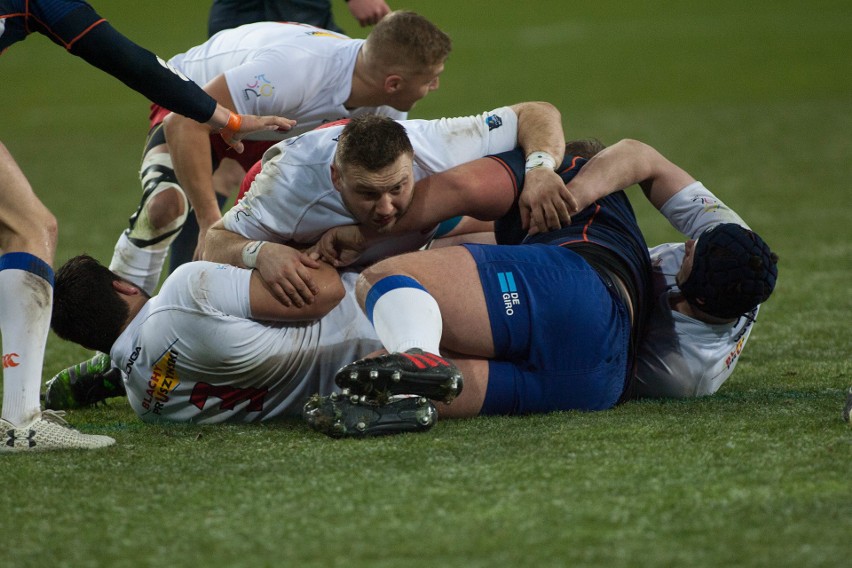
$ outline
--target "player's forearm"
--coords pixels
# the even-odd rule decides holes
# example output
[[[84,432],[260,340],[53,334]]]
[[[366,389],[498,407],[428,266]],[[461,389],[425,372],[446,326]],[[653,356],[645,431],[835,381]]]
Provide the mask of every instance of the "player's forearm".
[[[214,192],[212,178],[212,161],[210,149],[209,131],[207,127],[179,115],[172,114],[164,119],[164,130],[175,173],[190,203],[202,228],[207,228],[221,218],[221,212]]]
[[[544,152],[552,156],[555,161],[554,168],[563,160],[565,148],[565,138],[562,126],[561,114],[558,109],[549,103],[541,102],[527,102],[511,106],[517,115],[518,121],[518,144],[524,151],[526,155],[535,152]]]
[[[222,220],[216,223],[207,231],[203,256],[204,260],[226,264],[243,268],[248,268],[243,261],[243,251],[246,245],[251,241],[245,237],[229,230],[225,227]]]
[[[92,29],[72,45],[70,52],[82,58],[92,65],[115,77],[150,100],[172,111],[188,117],[203,124],[212,118],[216,108],[216,101],[199,86],[173,72],[153,53],[136,44],[117,31],[108,22],[103,22]]]
[[[654,149],[646,144],[626,138],[603,150],[591,158],[572,181],[568,184],[568,188],[578,201],[580,209],[609,194],[629,187],[635,184],[641,184],[651,202],[658,208],[675,192],[692,181],[687,174],[672,164]]]

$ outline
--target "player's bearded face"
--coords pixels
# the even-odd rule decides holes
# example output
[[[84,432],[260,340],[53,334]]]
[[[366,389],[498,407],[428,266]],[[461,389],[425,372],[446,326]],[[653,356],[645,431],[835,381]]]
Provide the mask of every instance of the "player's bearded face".
[[[394,162],[388,166],[377,171],[369,171],[357,166],[349,166],[341,173],[339,187],[343,202],[359,223],[379,233],[386,233],[392,230],[399,218],[407,211],[413,197],[414,181],[412,157],[408,154],[403,154]]]

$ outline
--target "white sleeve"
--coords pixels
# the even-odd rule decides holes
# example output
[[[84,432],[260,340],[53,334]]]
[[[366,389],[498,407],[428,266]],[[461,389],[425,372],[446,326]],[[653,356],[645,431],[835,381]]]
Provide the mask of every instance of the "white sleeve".
[[[696,181],[682,189],[674,195],[660,208],[660,212],[667,218],[674,228],[689,238],[695,238],[708,228],[723,223],[735,223],[749,230],[749,228],[742,218],[708,190],[702,183]]]
[[[204,261],[198,261],[183,265],[176,270],[183,270],[185,265],[190,273],[187,278],[187,286],[183,287],[182,292],[191,295],[185,305],[194,307],[208,313],[231,316],[246,319],[251,318],[250,297],[249,293],[251,270],[232,266]]]
[[[415,161],[423,175],[430,175],[485,156],[511,150],[517,146],[518,120],[514,111],[508,107],[502,107],[497,109],[474,116],[438,119],[429,121],[419,120],[403,122],[411,138],[415,153]]]

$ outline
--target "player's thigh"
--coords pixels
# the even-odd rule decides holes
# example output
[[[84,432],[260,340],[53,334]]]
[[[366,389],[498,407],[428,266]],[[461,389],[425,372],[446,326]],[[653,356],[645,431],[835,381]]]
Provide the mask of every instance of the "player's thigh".
[[[55,217],[38,198],[21,170],[4,146],[0,143],[0,252],[28,252],[51,262],[56,243],[57,225]]]
[[[443,326],[442,346],[462,354],[485,357],[492,356],[493,352],[488,313],[476,265],[470,253],[464,247],[450,247],[433,250],[420,251],[387,259],[373,266],[364,273],[371,285],[387,275],[407,275],[418,281],[436,300],[441,310]]]

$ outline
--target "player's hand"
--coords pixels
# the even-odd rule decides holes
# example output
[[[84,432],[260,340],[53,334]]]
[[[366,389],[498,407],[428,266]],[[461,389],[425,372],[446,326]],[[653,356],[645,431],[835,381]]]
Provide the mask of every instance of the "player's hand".
[[[320,268],[319,262],[306,254],[293,248],[282,244],[267,242],[260,250],[256,264],[256,268],[273,295],[285,306],[303,307],[314,302],[315,297],[319,292],[319,288],[312,278],[310,269]]]
[[[239,128],[235,131],[227,126],[221,129],[219,132],[224,141],[238,153],[242,153],[244,150],[242,139],[249,134],[257,132],[279,130],[286,131],[291,129],[296,123],[296,121],[288,118],[275,116],[236,115],[240,117]]]
[[[347,5],[352,15],[359,23],[363,27],[376,24],[386,15],[391,11],[387,3],[383,0],[348,0]]]
[[[526,172],[524,187],[519,199],[519,203],[522,225],[531,235],[552,230],[556,230],[571,223],[571,213],[576,211],[576,202],[573,196],[567,189],[558,174],[548,168],[540,167]]]
[[[314,260],[322,260],[335,267],[342,267],[350,265],[359,259],[366,247],[365,237],[359,226],[355,225],[333,227],[325,232],[318,242],[306,251]]]

